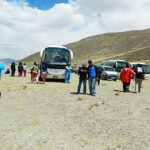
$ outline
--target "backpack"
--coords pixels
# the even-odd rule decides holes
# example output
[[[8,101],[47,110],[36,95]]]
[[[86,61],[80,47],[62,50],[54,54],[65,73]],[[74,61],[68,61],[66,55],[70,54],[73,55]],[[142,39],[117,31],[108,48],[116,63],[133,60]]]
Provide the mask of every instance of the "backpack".
[[[139,78],[143,79],[144,77],[144,72],[142,68],[141,67],[137,67],[136,72],[136,77]]]

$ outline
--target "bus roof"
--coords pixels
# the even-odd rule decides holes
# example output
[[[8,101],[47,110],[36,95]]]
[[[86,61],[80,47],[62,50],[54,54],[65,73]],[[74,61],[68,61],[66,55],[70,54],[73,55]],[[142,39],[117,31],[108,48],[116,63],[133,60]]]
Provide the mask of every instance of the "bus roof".
[[[148,65],[146,63],[136,62],[130,62],[130,64],[131,64],[135,65],[133,64],[138,65],[136,64]]]
[[[45,50],[45,49],[50,48],[56,48],[65,49],[69,51],[70,51],[71,57],[72,60],[73,58],[73,52],[69,49],[67,49],[67,48],[63,46],[58,46],[55,45],[47,47],[44,49],[40,51],[40,55],[42,58],[43,53]]]
[[[117,62],[115,61],[122,62],[128,62],[124,60],[107,60],[102,62],[109,62],[114,61]]]

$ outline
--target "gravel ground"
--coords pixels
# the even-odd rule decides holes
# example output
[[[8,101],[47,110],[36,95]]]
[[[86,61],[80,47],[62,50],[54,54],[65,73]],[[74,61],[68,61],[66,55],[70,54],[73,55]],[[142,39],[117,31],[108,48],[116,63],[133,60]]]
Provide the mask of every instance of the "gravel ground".
[[[120,81],[101,81],[101,86],[97,86],[97,93],[96,97],[81,94],[77,95],[75,93],[77,89],[78,81],[78,77],[72,74],[71,83],[67,84],[59,82],[48,82],[45,84],[31,84],[29,75],[25,78],[21,78],[17,77],[13,78],[3,74],[2,80],[0,83],[0,90],[2,94],[0,101],[0,150],[150,150],[150,78],[144,81],[143,84],[142,92],[137,94],[134,93],[134,81],[131,82],[130,93],[122,93],[122,85]]]

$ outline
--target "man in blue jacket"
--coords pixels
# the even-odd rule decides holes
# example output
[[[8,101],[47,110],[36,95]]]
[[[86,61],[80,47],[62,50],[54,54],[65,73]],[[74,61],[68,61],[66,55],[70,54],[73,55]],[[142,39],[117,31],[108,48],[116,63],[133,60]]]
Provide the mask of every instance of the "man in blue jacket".
[[[66,68],[66,72],[65,83],[68,83],[66,82],[70,83],[71,71],[72,67],[71,69],[71,65],[70,62],[68,62]]]
[[[89,87],[90,95],[96,96],[96,87],[97,73],[97,65],[96,67],[90,59],[88,62],[89,63],[88,72],[89,83]]]

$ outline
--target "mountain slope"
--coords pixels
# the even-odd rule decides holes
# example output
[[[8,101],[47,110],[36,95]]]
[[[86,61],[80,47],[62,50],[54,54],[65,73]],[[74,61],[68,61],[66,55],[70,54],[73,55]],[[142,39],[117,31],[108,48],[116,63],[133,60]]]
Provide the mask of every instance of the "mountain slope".
[[[145,29],[147,30],[133,31],[124,32],[116,33],[110,33],[99,35],[94,36],[83,39],[77,42],[72,43],[65,46],[73,51],[74,55],[73,65],[74,64],[79,64],[84,61],[86,61],[89,59],[91,59],[98,63],[101,61],[111,59],[124,59],[130,61],[150,60],[150,29]],[[31,62],[35,61],[39,62],[40,58],[39,57],[39,53],[36,53],[22,60],[23,61],[27,62]]]
[[[3,58],[5,59],[0,59],[1,64],[2,63],[9,64],[13,62],[16,62],[16,60],[9,58]]]

